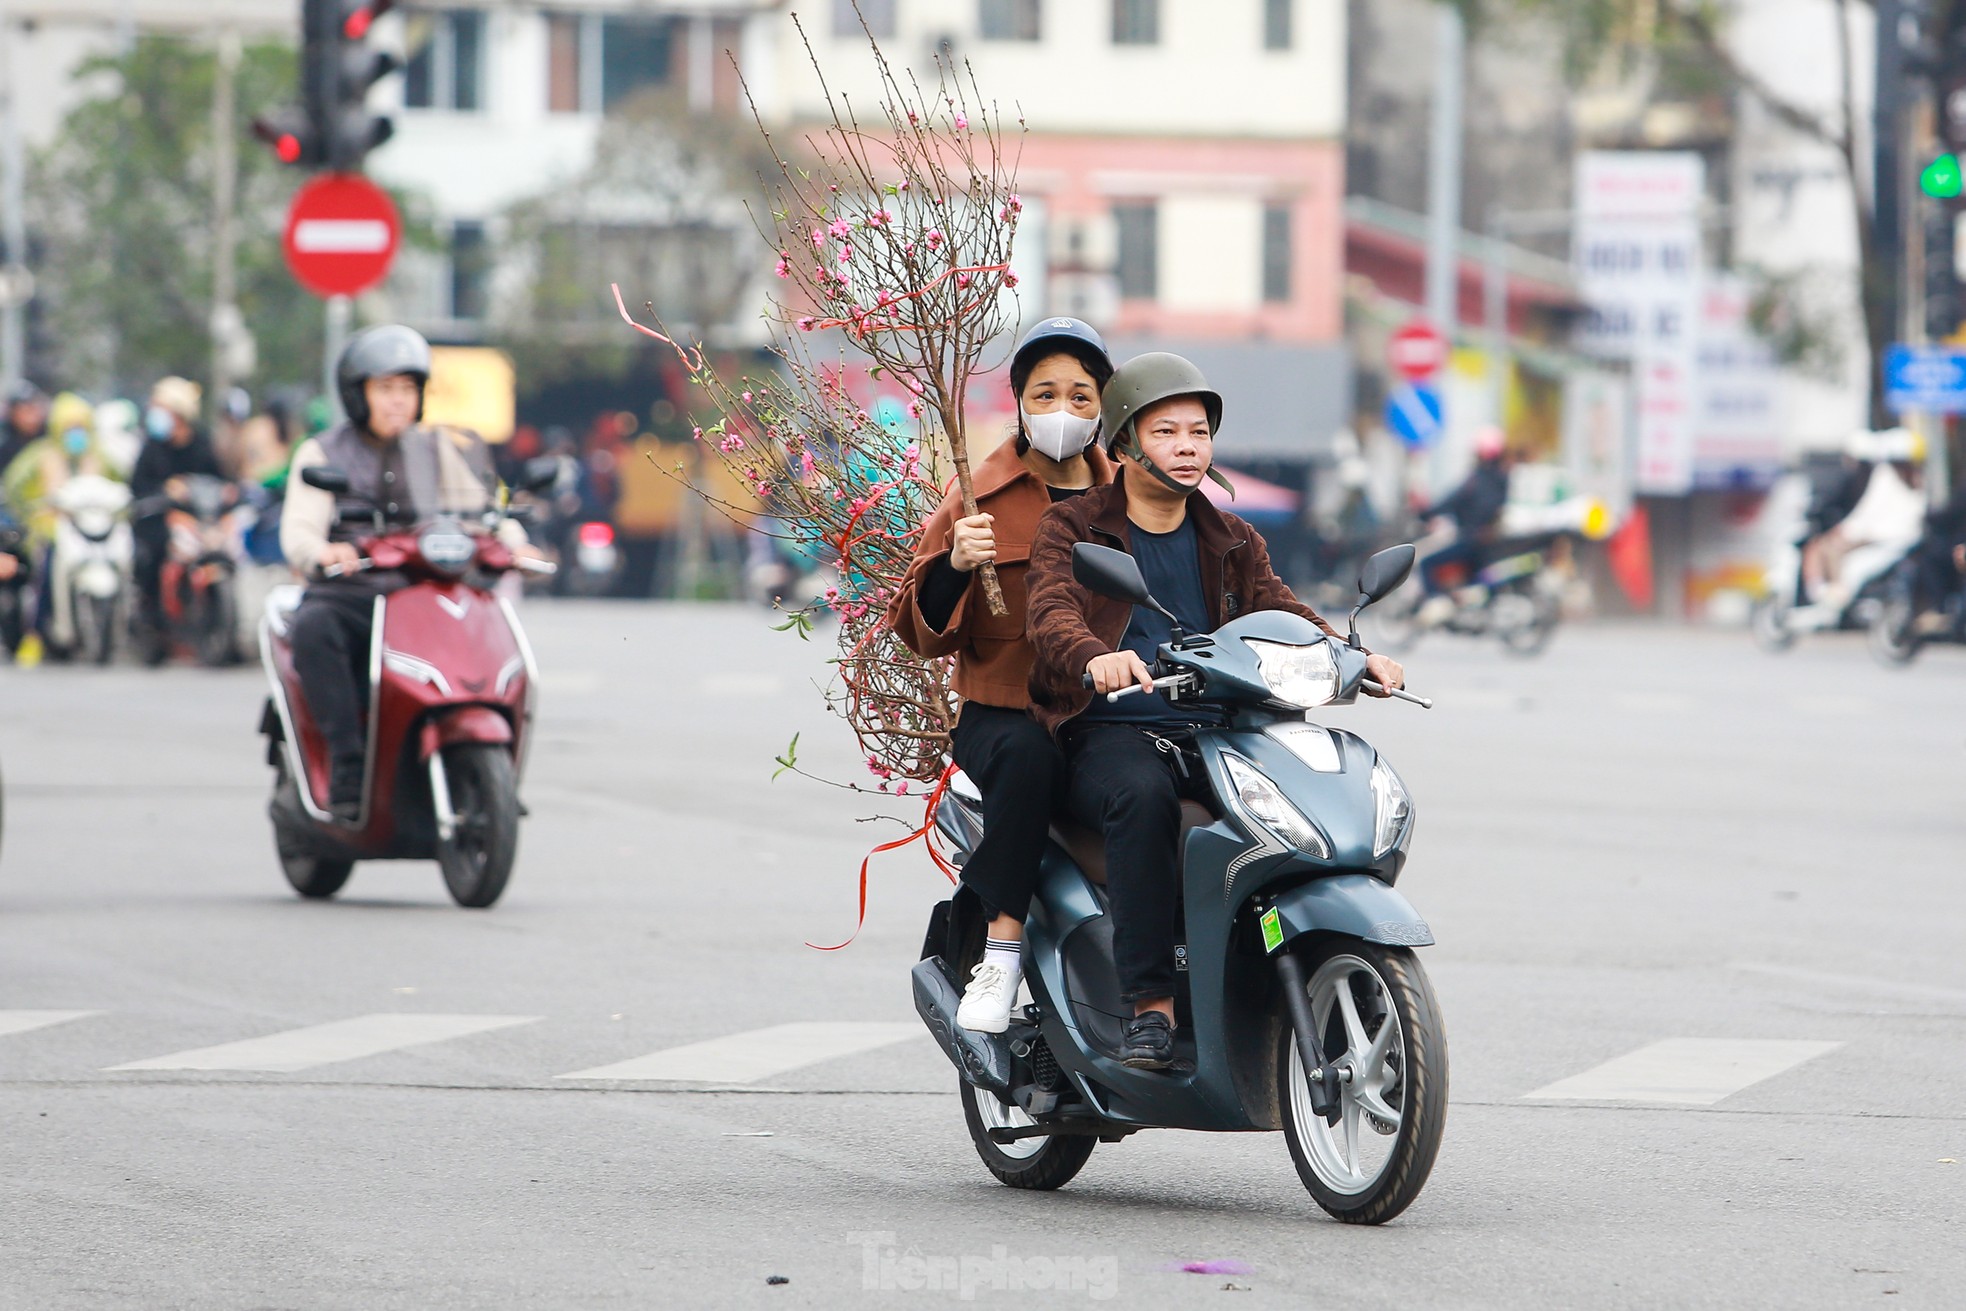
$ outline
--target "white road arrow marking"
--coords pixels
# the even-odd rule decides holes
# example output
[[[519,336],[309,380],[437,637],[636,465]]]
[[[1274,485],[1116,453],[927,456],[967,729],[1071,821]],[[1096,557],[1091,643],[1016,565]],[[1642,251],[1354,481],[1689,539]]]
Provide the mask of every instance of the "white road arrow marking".
[[[101,1013],[93,1010],[0,1010],[0,1036],[20,1033]]]
[[[1674,1039],[1658,1042],[1527,1094],[1527,1099],[1647,1102],[1707,1106],[1842,1046],[1839,1042],[1784,1040]]]
[[[538,1020],[536,1016],[467,1015],[379,1013],[108,1067],[115,1071],[154,1070],[213,1070],[288,1073],[413,1046],[441,1041]]]
[[[919,1023],[826,1021],[793,1023],[741,1033],[660,1051],[607,1066],[556,1076],[562,1079],[680,1081],[730,1084],[749,1083],[810,1064],[880,1048],[927,1034]]]

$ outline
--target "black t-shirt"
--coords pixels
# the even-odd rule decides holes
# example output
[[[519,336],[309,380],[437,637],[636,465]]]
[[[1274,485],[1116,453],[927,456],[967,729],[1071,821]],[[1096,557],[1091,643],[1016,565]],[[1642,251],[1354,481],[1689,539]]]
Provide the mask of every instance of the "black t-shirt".
[[[1198,540],[1191,516],[1171,533],[1151,533],[1134,524],[1131,529],[1132,551],[1151,595],[1180,620],[1190,634],[1209,630],[1209,614],[1199,566]],[[1119,721],[1146,725],[1194,722],[1194,715],[1177,709],[1161,692],[1130,694],[1113,703],[1097,693],[1082,718],[1091,721]],[[1151,667],[1161,646],[1171,639],[1172,627],[1164,616],[1144,606],[1135,606],[1121,642],[1122,649],[1132,651]]]

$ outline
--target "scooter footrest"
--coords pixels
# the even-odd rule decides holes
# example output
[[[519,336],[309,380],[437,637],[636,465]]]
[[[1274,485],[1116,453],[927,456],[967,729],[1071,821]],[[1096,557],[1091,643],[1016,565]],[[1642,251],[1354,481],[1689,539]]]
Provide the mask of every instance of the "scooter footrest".
[[[939,955],[920,961],[911,972],[916,1009],[930,1031],[964,1079],[981,1088],[1008,1095],[1011,1089],[1013,1061],[1006,1036],[980,1033],[962,1028],[955,1020],[961,997],[956,981]]]

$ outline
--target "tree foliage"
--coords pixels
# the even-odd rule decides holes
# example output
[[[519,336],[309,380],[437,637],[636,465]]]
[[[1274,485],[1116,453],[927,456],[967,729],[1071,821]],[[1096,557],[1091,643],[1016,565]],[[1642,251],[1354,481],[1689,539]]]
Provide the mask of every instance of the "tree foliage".
[[[44,252],[37,273],[53,354],[53,383],[132,393],[167,372],[202,378],[209,369],[213,253],[213,97],[218,60],[212,48],[169,37],[145,36],[125,54],[88,60],[76,77],[99,88],[67,114],[53,143],[34,161],[29,197],[31,220]],[[247,135],[250,118],[294,97],[296,54],[282,45],[247,45],[236,74],[238,302],[258,345],[257,385],[315,384],[322,346],[321,303],[298,286],[283,266],[279,244],[284,210],[303,175],[282,165]]]

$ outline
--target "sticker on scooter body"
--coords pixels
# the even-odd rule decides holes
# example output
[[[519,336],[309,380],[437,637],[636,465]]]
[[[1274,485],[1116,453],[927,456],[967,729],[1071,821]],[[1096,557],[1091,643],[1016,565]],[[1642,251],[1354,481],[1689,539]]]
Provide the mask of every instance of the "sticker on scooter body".
[[[1283,944],[1283,933],[1278,910],[1274,906],[1264,912],[1260,920],[1266,953],[1273,953]]]

